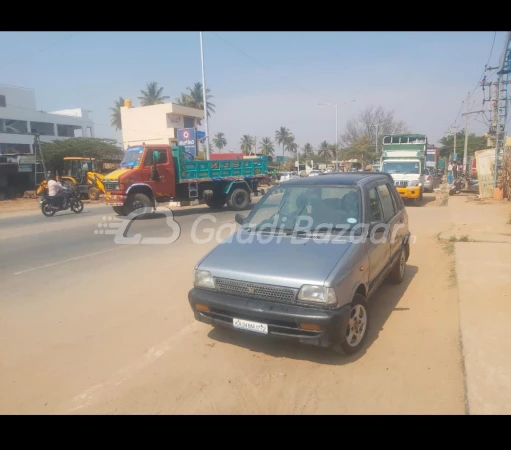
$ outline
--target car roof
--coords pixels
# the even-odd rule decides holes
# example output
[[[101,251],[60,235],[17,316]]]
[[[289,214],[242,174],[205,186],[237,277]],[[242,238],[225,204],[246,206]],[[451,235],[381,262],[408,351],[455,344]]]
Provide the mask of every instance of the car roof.
[[[287,186],[296,185],[304,186],[323,185],[343,185],[347,186],[352,185],[364,184],[375,179],[380,179],[384,178],[393,182],[393,180],[390,174],[379,172],[334,172],[330,173],[323,173],[316,177],[307,177],[292,179],[279,184]]]

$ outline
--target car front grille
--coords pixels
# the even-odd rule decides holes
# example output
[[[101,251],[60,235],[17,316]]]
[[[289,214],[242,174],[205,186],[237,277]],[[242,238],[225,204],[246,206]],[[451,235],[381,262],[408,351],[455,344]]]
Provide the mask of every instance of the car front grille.
[[[238,295],[243,297],[256,298],[263,300],[291,303],[295,300],[298,290],[295,289],[277,286],[239,281],[222,278],[215,278],[216,287],[218,291],[233,295]]]
[[[114,190],[118,190],[119,185],[118,181],[105,181],[104,184],[105,190],[109,190],[110,191]]]

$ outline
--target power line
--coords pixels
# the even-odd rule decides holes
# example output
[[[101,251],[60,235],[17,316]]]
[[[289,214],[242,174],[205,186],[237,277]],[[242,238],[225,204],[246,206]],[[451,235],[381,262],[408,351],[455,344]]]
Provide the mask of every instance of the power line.
[[[471,92],[471,93],[468,98],[469,100],[475,92],[476,90],[479,86],[484,77],[486,71],[487,71],[489,63],[490,62],[494,47],[497,32],[494,32],[493,40],[492,43],[489,56],[487,62],[479,80],[476,85]]]
[[[282,78],[282,75],[277,73],[270,68],[254,58],[239,48],[235,46],[215,32],[212,32],[215,36],[234,49],[239,52],[252,61],[267,71]],[[317,99],[321,98],[320,97],[308,90],[294,83],[287,80],[288,83],[294,85],[294,87]]]
[[[476,85],[469,94],[466,101],[470,100],[470,99],[480,85],[484,78],[485,74],[486,71],[487,73],[488,68],[493,52],[495,42],[496,38],[497,32],[494,32],[494,34],[490,51],[488,59],[484,69],[479,80]],[[465,101],[462,101],[458,112],[455,119],[454,124],[456,124],[462,110]]]
[[[54,47],[54,46],[63,42],[69,40],[79,34],[81,32],[77,32],[65,38],[61,39],[58,40],[48,46],[45,47],[36,51],[32,56],[33,57],[37,56],[40,53],[45,51],[50,48]],[[21,60],[29,59],[30,57],[28,58],[22,57],[20,58],[16,58],[10,61],[6,64],[0,68],[0,70],[2,70],[13,63],[17,62]]]

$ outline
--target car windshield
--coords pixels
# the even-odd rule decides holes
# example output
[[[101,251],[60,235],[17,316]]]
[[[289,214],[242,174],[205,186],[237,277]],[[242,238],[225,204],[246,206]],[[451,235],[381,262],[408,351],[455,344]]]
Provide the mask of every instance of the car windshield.
[[[125,152],[124,158],[120,164],[121,167],[133,167],[138,166],[141,157],[144,149],[141,145],[136,147],[132,147],[128,148]]]
[[[392,173],[399,174],[419,174],[419,162],[402,162],[383,162],[382,171],[387,173],[394,174]]]
[[[270,189],[267,193],[254,208],[246,220],[247,227],[256,231],[291,232],[309,232],[322,233],[340,230],[349,230],[361,222],[360,194],[358,188],[351,186],[305,186],[301,185],[285,186],[280,185]]]

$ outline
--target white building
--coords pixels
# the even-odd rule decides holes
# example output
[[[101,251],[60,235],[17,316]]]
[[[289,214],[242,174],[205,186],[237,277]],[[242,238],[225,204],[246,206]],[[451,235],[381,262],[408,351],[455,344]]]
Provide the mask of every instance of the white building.
[[[124,148],[135,145],[139,145],[144,142],[148,144],[155,144],[176,145],[178,141],[177,136],[177,129],[184,128],[196,128],[198,125],[198,121],[204,119],[204,111],[172,103],[166,103],[141,107],[133,107],[131,102],[128,98],[125,102],[125,106],[121,107],[122,137]]]
[[[88,111],[81,108],[50,112],[37,111],[35,93],[32,89],[30,89],[0,84],[0,154],[10,154],[14,153],[21,154],[33,153],[34,133],[39,133],[41,142],[48,142],[58,139],[64,139],[72,137],[94,137],[94,130],[93,123],[88,116]]]

